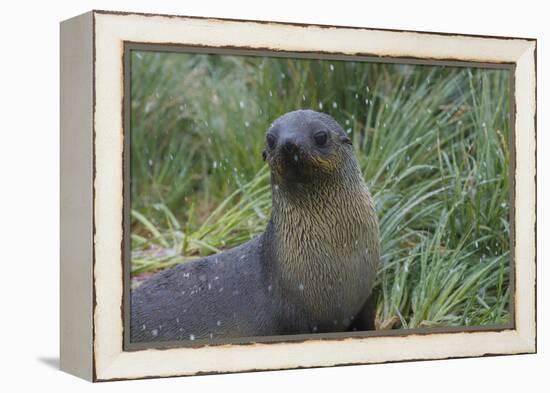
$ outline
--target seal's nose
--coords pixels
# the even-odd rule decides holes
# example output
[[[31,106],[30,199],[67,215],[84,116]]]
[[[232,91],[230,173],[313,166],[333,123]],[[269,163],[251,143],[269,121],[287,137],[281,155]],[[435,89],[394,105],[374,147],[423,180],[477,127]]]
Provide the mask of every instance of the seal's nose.
[[[291,154],[298,153],[299,151],[299,147],[295,140],[290,139],[288,139],[284,141],[282,145],[282,150],[286,153]]]

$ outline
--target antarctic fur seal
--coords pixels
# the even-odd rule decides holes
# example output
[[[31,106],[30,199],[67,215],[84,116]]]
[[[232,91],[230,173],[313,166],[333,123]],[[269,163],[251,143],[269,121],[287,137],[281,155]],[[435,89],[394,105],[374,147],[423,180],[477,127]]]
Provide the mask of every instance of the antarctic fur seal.
[[[374,284],[380,249],[377,218],[372,198],[363,179],[350,139],[334,119],[326,114],[310,110],[297,110],[283,115],[273,122],[266,135],[266,147],[263,154],[271,170],[272,215],[263,234],[239,246],[220,253],[179,265],[156,274],[131,293],[130,342],[168,341],[332,332],[373,329],[374,305],[368,301]]]

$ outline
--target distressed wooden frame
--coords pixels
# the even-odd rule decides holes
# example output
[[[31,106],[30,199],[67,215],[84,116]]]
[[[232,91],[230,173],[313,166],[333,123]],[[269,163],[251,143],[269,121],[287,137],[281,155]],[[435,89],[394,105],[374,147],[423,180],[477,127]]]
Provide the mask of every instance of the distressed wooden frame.
[[[61,369],[92,381],[308,367],[507,354],[534,353],[536,347],[536,39],[473,36],[328,26],[93,11],[61,23],[61,348]],[[514,68],[513,155],[513,200],[514,320],[511,326],[495,329],[447,329],[389,332],[360,335],[285,338],[268,343],[257,340],[248,343],[168,348],[132,348],[124,343],[124,208],[125,192],[123,178],[128,149],[124,149],[124,54],[128,44],[137,44],[216,48],[217,51],[232,50],[280,51],[305,55],[376,57],[385,61],[434,62],[487,64]]]

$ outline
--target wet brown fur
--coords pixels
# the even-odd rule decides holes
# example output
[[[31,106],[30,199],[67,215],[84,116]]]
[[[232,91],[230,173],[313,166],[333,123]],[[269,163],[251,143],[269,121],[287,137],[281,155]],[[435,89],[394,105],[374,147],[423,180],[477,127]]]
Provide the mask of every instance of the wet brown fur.
[[[341,129],[331,134],[335,145],[328,154],[319,154],[305,144],[300,145],[300,160],[304,160],[301,170],[307,180],[303,182],[285,181],[285,159],[277,152],[265,154],[272,170],[272,197],[273,203],[272,220],[273,242],[277,244],[274,250],[283,285],[288,293],[301,299],[308,314],[319,323],[318,329],[327,331],[335,328],[348,328],[361,310],[373,288],[379,257],[378,223],[373,201],[361,174],[352,146],[339,140],[343,133]],[[301,113],[297,115],[309,116],[309,112]]]

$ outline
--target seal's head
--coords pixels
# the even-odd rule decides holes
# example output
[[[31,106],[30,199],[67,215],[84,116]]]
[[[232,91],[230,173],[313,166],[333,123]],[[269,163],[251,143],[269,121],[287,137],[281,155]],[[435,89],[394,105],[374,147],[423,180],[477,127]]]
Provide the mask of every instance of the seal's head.
[[[329,115],[311,110],[298,110],[285,114],[274,121],[266,135],[266,147],[264,151],[264,157],[269,163],[273,176],[273,180],[277,183],[307,183],[317,179],[324,178],[338,174],[351,159],[355,162],[351,141],[339,124]]]

